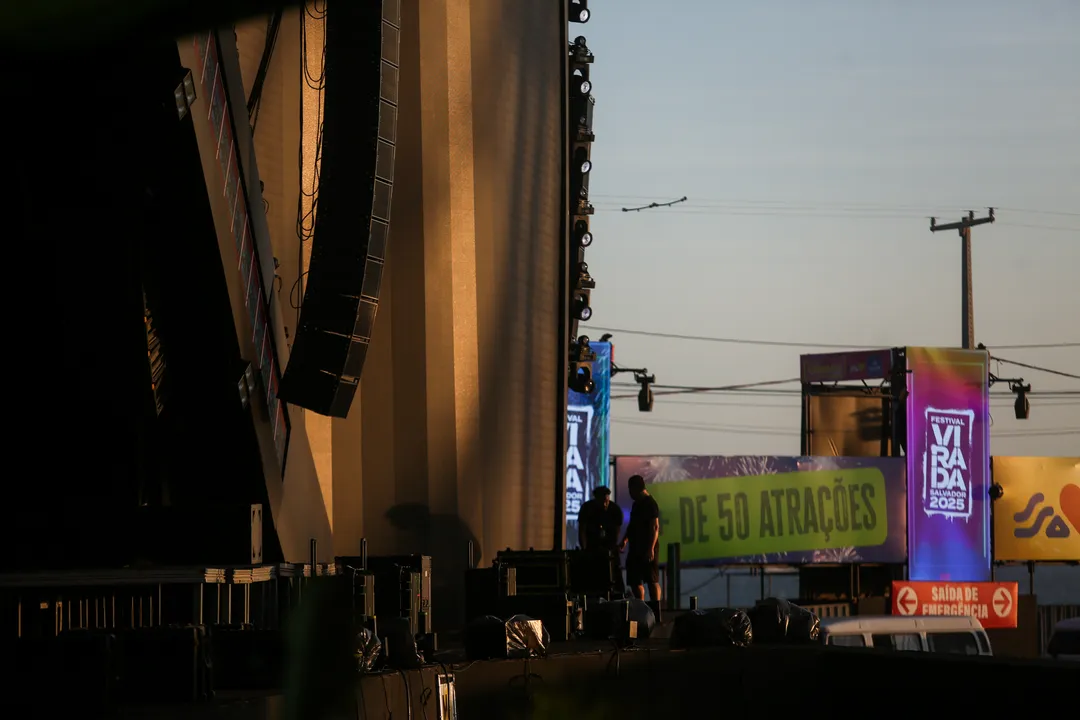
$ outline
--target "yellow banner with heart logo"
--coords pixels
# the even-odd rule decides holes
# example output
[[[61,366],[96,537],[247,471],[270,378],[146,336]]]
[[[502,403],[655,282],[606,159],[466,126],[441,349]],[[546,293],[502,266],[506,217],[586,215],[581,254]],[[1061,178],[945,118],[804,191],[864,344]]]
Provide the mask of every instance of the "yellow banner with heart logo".
[[[1080,457],[996,457],[992,459],[992,481],[1001,487],[1002,496],[993,502],[994,550],[995,561],[1080,561]]]

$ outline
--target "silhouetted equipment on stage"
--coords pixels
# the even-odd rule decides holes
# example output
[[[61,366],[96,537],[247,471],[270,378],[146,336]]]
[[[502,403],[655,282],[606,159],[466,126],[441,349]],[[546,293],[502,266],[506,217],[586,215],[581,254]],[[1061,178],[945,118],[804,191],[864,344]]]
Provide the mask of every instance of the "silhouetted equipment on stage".
[[[465,632],[465,646],[466,656],[469,661],[495,659],[521,659],[545,656],[551,639],[546,626],[542,621],[523,615],[517,615],[505,620],[492,616],[485,616],[474,619],[467,624]]]
[[[539,551],[515,551],[509,550],[498,552],[492,567],[466,571],[466,621],[485,616],[508,617],[521,614],[541,620],[555,642],[566,640],[584,630],[585,598],[609,600],[615,585],[611,556],[605,552],[577,550]]]
[[[257,565],[282,561],[281,552],[273,532],[269,536],[276,542],[270,547],[264,547],[264,505],[258,503],[229,505],[185,505],[165,507],[146,506],[135,509],[134,518],[132,552],[137,553],[133,558],[136,562],[167,566],[191,566],[212,564],[227,566]]]
[[[681,572],[666,572],[664,593],[670,610],[679,610],[681,601]],[[681,543],[667,543],[667,568],[681,568]]]
[[[614,573],[617,566],[617,558],[611,558],[615,551],[597,550],[568,550],[570,568],[571,590],[576,593],[595,598],[609,598],[616,586],[616,580]]]
[[[490,567],[465,570],[465,620],[466,624],[478,618],[489,616],[502,617],[506,606],[505,599],[516,594],[516,568],[495,564]]]
[[[288,402],[331,417],[346,417],[356,392],[375,321],[388,240],[394,172],[398,102],[400,3],[396,0],[338,3],[326,8],[325,82],[321,158],[313,243],[299,323],[291,356],[280,386],[279,397]]]
[[[504,599],[504,614],[511,616],[526,616],[539,619],[547,630],[552,641],[563,642],[571,639],[583,629],[582,613],[579,599],[564,592],[549,592],[551,593],[519,594]]]
[[[648,638],[659,620],[648,603],[637,599],[629,599],[610,602],[589,603],[585,615],[585,625],[586,635],[592,640],[611,640],[621,647],[628,647],[634,644],[636,640]]]
[[[820,633],[820,620],[814,612],[779,598],[766,598],[758,601],[747,613],[752,625],[754,644],[770,643],[777,644],[812,644],[818,641]]]
[[[82,629],[62,632],[54,637],[20,638],[2,640],[6,650],[12,649],[14,675],[5,675],[3,681],[13,680],[20,684],[9,688],[0,684],[4,694],[3,708],[10,710],[26,702],[82,706],[87,715],[96,716],[113,702],[195,702],[212,698],[214,689],[213,666],[207,630],[204,626],[183,626],[104,630]],[[42,697],[37,688],[51,688],[57,697]]]
[[[146,702],[162,701],[193,702],[212,698],[214,683],[209,640],[206,627],[199,625],[139,628],[120,633],[120,648],[123,660],[122,691],[125,699]]]
[[[374,620],[376,616],[375,589],[375,575],[366,569],[366,556],[340,556],[335,558],[337,574],[344,590],[348,596],[348,601],[352,610],[354,621],[358,627],[368,626],[370,621]]]
[[[615,586],[611,555],[605,551],[572,550],[540,551],[536,550],[514,551],[508,550],[497,553],[495,564],[501,568],[513,568],[516,594],[521,595],[552,592],[568,593],[592,597],[609,597]]]
[[[497,553],[496,561],[499,565],[516,569],[516,595],[555,592],[567,592],[570,584],[570,571],[569,552],[560,550],[548,551],[529,550],[525,551],[515,551],[508,549]]]
[[[751,621],[746,612],[738,609],[720,608],[708,610],[694,610],[675,618],[669,645],[675,649],[727,646],[746,647],[752,644],[754,637]]]
[[[379,590],[375,597],[375,615],[382,626],[391,618],[408,618],[410,631],[413,636],[431,634],[431,557],[422,555],[400,555],[396,556],[373,556],[368,558],[366,571],[374,575]]]
[[[211,628],[211,647],[214,688],[222,689],[268,690],[282,686],[284,679],[285,641],[283,632],[277,628],[261,628],[246,624],[234,625],[216,625]]]

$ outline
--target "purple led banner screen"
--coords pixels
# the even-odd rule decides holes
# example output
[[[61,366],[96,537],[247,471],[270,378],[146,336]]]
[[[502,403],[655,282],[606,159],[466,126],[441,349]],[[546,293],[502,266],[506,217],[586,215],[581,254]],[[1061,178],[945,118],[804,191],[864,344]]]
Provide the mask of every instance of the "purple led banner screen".
[[[909,579],[915,581],[959,581],[982,582],[991,580],[989,430],[989,357],[987,351],[934,348],[907,348],[908,390],[907,408],[908,514]]]

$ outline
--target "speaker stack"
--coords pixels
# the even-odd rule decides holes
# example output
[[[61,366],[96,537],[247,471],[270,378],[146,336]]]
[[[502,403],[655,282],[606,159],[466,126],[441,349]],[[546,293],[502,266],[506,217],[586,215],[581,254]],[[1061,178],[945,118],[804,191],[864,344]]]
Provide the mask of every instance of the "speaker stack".
[[[289,361],[280,385],[279,397],[289,403],[332,417],[346,417],[357,389],[376,315],[388,239],[395,158],[399,65],[400,0],[374,2],[328,3],[325,22],[325,79],[321,163],[312,251],[299,323]]]

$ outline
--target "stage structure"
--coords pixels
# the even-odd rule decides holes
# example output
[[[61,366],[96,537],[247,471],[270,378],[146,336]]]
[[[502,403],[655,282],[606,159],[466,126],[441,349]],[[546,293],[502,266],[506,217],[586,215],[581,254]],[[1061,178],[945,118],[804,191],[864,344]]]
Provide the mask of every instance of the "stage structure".
[[[801,454],[819,456],[857,456],[900,457],[903,453],[906,430],[906,416],[904,402],[905,353],[903,348],[807,355],[801,356],[802,408]]]
[[[802,451],[813,455],[906,457],[908,482],[908,573],[911,580],[954,580],[984,582],[992,577],[989,387],[996,382],[1006,382],[1017,395],[1017,417],[1027,417],[1026,392],[1031,389],[1020,379],[1000,379],[991,374],[987,350],[912,347],[811,355],[801,357],[802,403]]]

